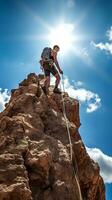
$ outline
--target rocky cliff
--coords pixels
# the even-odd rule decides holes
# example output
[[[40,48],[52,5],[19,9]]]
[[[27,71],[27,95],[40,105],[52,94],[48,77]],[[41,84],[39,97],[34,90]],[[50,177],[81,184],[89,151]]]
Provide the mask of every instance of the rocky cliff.
[[[79,112],[79,102],[75,99],[70,98],[67,93],[63,93],[65,103],[68,122],[71,136],[73,153],[73,163],[70,159],[70,147],[67,132],[65,118],[63,117],[62,96],[58,94],[54,94],[51,86],[48,97],[45,96],[40,85],[44,79],[41,75],[29,74],[27,78],[19,84],[19,88],[12,90],[11,98],[4,111],[0,115],[0,200],[83,200],[105,200],[105,190],[103,181],[99,173],[99,166],[91,159],[87,153],[78,131],[80,125]]]

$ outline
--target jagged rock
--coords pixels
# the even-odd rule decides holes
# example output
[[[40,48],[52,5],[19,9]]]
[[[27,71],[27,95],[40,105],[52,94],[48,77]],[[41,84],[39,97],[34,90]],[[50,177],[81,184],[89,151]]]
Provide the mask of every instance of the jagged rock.
[[[31,191],[29,187],[29,183],[28,176],[24,163],[24,161],[21,155],[13,153],[11,153],[11,154],[7,152],[0,155],[0,200],[20,200],[18,199],[27,200],[25,199],[30,200],[32,199],[31,195]]]
[[[38,76],[33,73],[28,75],[28,77],[19,84],[19,88],[11,91],[11,97],[9,103],[7,103],[4,111],[0,115],[0,200],[74,200],[105,200],[105,189],[103,181],[99,173],[100,169],[98,165],[91,159],[87,153],[78,130],[80,126],[79,109],[79,102],[75,99],[70,98],[67,93],[62,93],[63,97],[61,95],[52,93],[52,87],[47,98],[40,87],[43,81],[43,75]],[[70,159],[70,146],[67,133],[66,121],[63,115],[63,99],[64,98],[71,139],[73,150],[73,163]]]

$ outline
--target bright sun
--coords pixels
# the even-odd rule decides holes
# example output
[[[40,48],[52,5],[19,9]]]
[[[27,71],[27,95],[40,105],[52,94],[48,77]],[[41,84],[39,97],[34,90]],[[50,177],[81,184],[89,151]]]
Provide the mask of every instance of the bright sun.
[[[74,26],[71,24],[63,23],[58,26],[51,29],[50,28],[50,32],[48,38],[49,41],[51,46],[52,46],[56,44],[60,46],[60,48],[61,52],[65,53],[69,51],[72,47],[74,43],[75,39],[74,32],[73,33],[74,29]]]

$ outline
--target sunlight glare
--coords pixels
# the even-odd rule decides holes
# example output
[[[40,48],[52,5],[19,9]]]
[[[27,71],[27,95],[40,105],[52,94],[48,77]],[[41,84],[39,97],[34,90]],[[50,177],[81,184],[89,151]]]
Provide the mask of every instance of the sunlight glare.
[[[49,34],[48,39],[50,43],[51,47],[52,46],[56,44],[59,45],[62,52],[64,53],[69,51],[72,47],[75,40],[75,37],[73,31],[74,31],[74,27],[73,24],[70,24],[64,23],[62,24],[61,24],[58,26],[54,28],[52,28]]]

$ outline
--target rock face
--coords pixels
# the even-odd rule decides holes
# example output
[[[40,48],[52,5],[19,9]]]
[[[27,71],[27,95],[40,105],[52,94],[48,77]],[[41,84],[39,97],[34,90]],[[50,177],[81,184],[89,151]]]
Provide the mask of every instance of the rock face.
[[[19,84],[19,88],[12,91],[11,98],[4,111],[0,115],[0,200],[105,200],[105,190],[103,181],[99,173],[99,166],[91,159],[87,153],[78,131],[80,125],[79,112],[79,105],[78,101],[69,97],[67,93],[63,93],[66,109],[68,123],[71,136],[73,153],[73,163],[70,159],[70,147],[67,132],[65,119],[63,116],[63,104],[61,95],[53,93],[51,87],[48,97],[45,96],[40,85],[43,81],[42,76],[37,76],[34,74],[29,74],[27,78]]]

